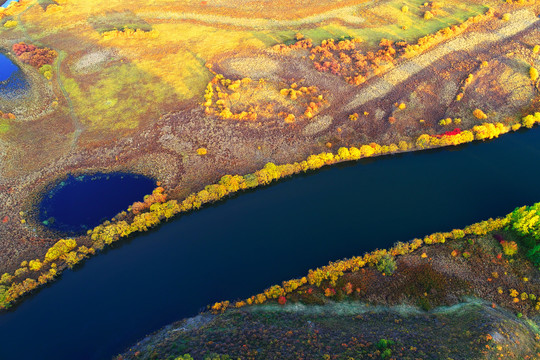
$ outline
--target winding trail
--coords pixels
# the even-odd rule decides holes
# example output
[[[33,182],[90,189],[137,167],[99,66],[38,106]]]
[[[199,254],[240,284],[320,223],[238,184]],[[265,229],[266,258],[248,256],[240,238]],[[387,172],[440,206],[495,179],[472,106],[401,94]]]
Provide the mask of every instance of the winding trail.
[[[494,32],[474,33],[468,33],[448,41],[435,47],[434,49],[420,55],[397,66],[361,89],[347,105],[342,109],[346,111],[350,111],[371,101],[384,97],[394,90],[396,86],[406,81],[426,68],[448,55],[457,51],[469,51],[480,45],[488,45],[511,37],[535,25],[538,25],[540,21],[533,12],[526,10],[521,10],[513,13],[511,19],[508,24]]]
[[[59,87],[62,93],[62,95],[65,99],[68,105],[70,115],[75,130],[73,134],[72,145],[73,150],[76,147],[78,139],[84,128],[78,117],[75,112],[71,99],[61,80],[60,71],[61,63],[65,58],[67,56],[65,52],[60,50],[54,50],[58,52],[58,58],[55,63],[55,67],[56,79]]]

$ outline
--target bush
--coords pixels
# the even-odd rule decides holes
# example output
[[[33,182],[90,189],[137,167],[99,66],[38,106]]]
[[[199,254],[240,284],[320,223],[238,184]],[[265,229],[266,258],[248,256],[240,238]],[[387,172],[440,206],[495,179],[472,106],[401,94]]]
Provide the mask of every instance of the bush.
[[[379,350],[383,350],[387,348],[389,346],[393,344],[393,341],[384,339],[380,339],[376,345]]]
[[[34,45],[30,45],[23,42],[12,45],[12,50],[22,62],[29,64],[39,69],[44,65],[53,63],[54,59],[57,55],[56,51],[48,48],[39,48]]]
[[[8,29],[16,27],[18,23],[16,23],[18,22],[13,20],[9,20],[5,22],[3,26],[4,26],[4,28]]]
[[[185,355],[177,357],[175,360],[193,360],[193,359],[189,354],[185,354]]]
[[[45,261],[49,262],[55,260],[73,250],[77,245],[76,241],[72,239],[64,239],[60,240],[48,250],[45,256]]]
[[[516,254],[518,250],[518,246],[516,242],[512,241],[501,241],[500,243],[502,247],[503,251],[504,254],[508,256],[512,256]]]
[[[394,344],[393,340],[380,339],[376,345],[376,346],[381,352],[381,358],[384,359],[390,358],[392,354],[392,350],[388,347]]]
[[[539,73],[537,69],[533,67],[531,67],[530,70],[530,77],[532,81],[537,81],[539,77]]]
[[[478,119],[487,119],[487,115],[480,109],[479,110],[478,108],[473,111],[473,115]]]
[[[38,259],[34,260],[31,260],[29,263],[29,269],[33,271],[39,271],[41,269],[42,265],[41,261]]]
[[[388,254],[381,257],[376,266],[378,270],[384,274],[388,275],[392,275],[396,269],[397,265],[394,257]]]

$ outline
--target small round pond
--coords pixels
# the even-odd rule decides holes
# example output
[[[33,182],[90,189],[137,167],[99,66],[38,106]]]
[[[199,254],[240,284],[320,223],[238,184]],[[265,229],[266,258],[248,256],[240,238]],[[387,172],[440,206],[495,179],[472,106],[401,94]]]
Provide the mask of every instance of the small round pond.
[[[25,96],[29,87],[28,81],[22,70],[4,54],[0,52],[0,100],[6,100],[11,101]]]
[[[0,82],[2,82],[8,80],[18,69],[18,68],[8,57],[1,53],[0,54]]]
[[[155,187],[155,180],[141,175],[122,173],[98,174],[75,176],[71,175],[54,185],[50,190],[45,192],[39,206],[39,220],[46,226],[54,230],[69,234],[79,234],[83,233],[124,210],[135,201],[141,201],[145,195],[150,194]]]

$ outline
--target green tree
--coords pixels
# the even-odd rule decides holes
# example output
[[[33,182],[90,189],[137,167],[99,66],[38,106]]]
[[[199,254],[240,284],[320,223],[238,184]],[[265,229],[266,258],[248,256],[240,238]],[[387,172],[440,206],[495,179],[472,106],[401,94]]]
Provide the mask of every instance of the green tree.
[[[381,257],[376,266],[379,271],[387,275],[392,275],[396,269],[397,265],[395,259],[392,255],[386,254]]]

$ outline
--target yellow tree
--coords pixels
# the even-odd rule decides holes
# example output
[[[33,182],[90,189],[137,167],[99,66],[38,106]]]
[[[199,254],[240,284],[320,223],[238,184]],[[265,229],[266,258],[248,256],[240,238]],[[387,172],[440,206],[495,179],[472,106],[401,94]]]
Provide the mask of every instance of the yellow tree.
[[[529,72],[531,80],[535,82],[537,81],[539,77],[539,73],[537,69],[535,67],[531,67]]]

